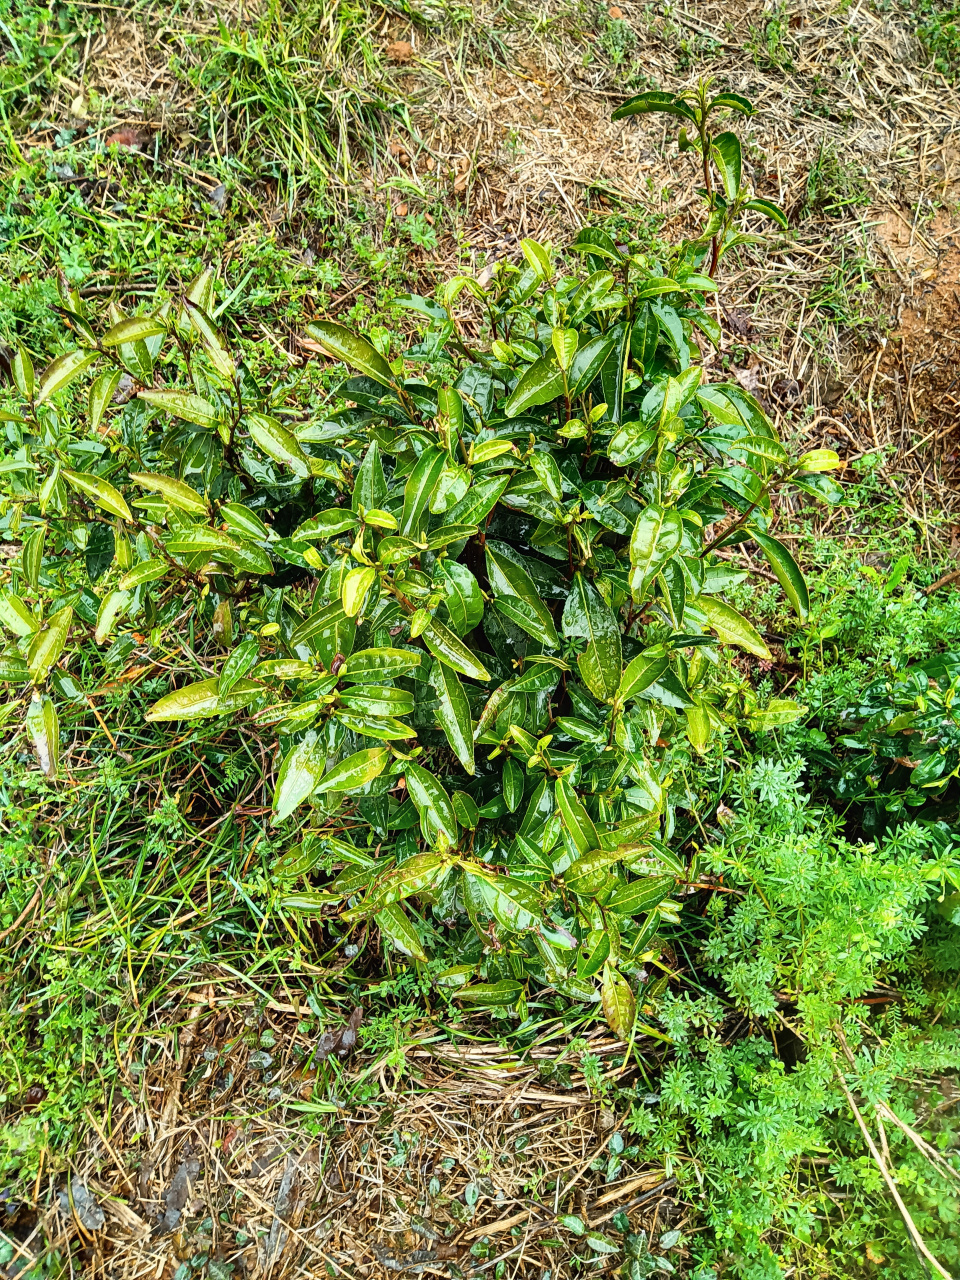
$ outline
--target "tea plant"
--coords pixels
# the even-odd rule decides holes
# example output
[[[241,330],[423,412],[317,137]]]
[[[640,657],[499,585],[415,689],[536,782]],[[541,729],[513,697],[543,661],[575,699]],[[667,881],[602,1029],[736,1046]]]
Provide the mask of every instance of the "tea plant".
[[[788,549],[770,533],[771,495],[785,485],[830,497],[822,472],[838,462],[827,450],[791,458],[758,404],[736,384],[706,382],[698,343],[718,343],[719,329],[704,301],[720,258],[745,237],[734,226],[741,209],[771,210],[742,186],[736,135],[709,131],[718,109],[750,110],[743,98],[642,94],[616,114],[665,109],[692,122],[708,179],[709,217],[703,236],[653,259],[588,228],[572,244],[572,271],[544,244],[523,241],[524,265],[501,265],[487,285],[461,274],[429,298],[402,300],[426,322],[419,342],[391,359],[386,330],[363,337],[330,320],[307,326],[311,344],[356,370],[338,389],[343,404],[318,415],[298,405],[295,382],[263,386],[214,324],[211,275],[144,315],[95,317],[66,283],[58,313],[77,343],[37,376],[24,348],[12,360],[19,405],[1,411],[10,447],[3,465],[5,529],[17,548],[0,615],[9,636],[0,674],[25,689],[23,727],[45,775],[57,775],[61,745],[57,703],[86,697],[75,655],[91,638],[108,670],[149,662],[171,632],[192,641],[164,659],[173,687],[149,709],[153,723],[228,717],[277,743],[273,819],[293,846],[277,865],[286,910],[320,914],[332,929],[370,928],[420,963],[436,953],[443,928],[454,935],[439,982],[471,1005],[520,1008],[538,986],[602,1005],[611,1027],[629,1037],[636,1001],[628,978],[662,920],[675,920],[689,866],[670,849],[678,809],[691,801],[672,787],[678,753],[703,752],[724,720],[789,722],[798,708],[784,700],[759,713],[730,699],[714,676],[719,644],[769,659],[761,633],[723,597],[741,575],[715,552],[750,539],[760,548],[801,620],[807,614],[807,586]],[[468,337],[457,308],[468,302],[483,321],[482,344]],[[338,864],[341,872],[318,888],[295,883]]]

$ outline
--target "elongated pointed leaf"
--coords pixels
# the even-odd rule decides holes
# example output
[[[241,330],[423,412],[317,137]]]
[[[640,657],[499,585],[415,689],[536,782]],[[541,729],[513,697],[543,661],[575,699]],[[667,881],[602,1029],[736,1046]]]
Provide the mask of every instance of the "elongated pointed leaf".
[[[392,903],[374,914],[374,922],[384,936],[390,941],[392,945],[403,953],[419,960],[426,962],[428,958],[419,937],[403,907],[398,903]]]
[[[458,826],[450,797],[440,782],[429,772],[420,765],[409,763],[405,769],[407,788],[413,802],[421,816],[422,821],[426,816],[430,824],[445,831],[449,842],[453,842],[457,839]]]
[[[404,675],[418,667],[422,661],[422,655],[418,651],[388,648],[363,649],[349,657],[340,672],[341,679],[364,684],[395,678]]]
[[[613,112],[611,119],[615,121],[637,114],[654,113],[667,113],[693,121],[694,117],[692,110],[674,94],[661,91],[647,91],[630,99]]]
[[[396,379],[387,362],[370,342],[338,323],[329,321],[316,321],[307,326],[308,335],[322,345],[329,354],[358,370],[383,386],[393,388],[396,384]]]
[[[466,566],[446,558],[437,565],[437,577],[443,589],[445,601],[453,628],[459,635],[463,635],[477,626],[483,615],[484,604],[478,581]]]
[[[93,474],[73,471],[63,468],[60,473],[72,488],[90,498],[100,507],[111,514],[130,522],[134,519],[125,500],[116,488],[104,479]]]
[[[438,697],[437,715],[442,729],[452,749],[468,774],[473,775],[475,771],[473,741],[473,727],[468,700],[457,673],[441,661],[434,661],[431,673],[431,683]]]
[[[788,230],[788,221],[784,212],[775,203],[764,198],[756,197],[746,203],[745,208],[753,211],[760,212],[775,222],[784,230]]]
[[[657,681],[669,666],[669,657],[665,655],[654,657],[641,653],[630,662],[624,672],[617,694],[618,700],[622,703],[628,699],[641,693]]]
[[[40,624],[24,601],[13,592],[7,590],[0,593],[0,623],[16,635],[22,637],[31,635],[38,630]]]
[[[617,1036],[624,1042],[629,1041],[636,1015],[636,999],[632,990],[624,977],[608,964],[604,969],[601,988],[603,1012],[608,1024]]]
[[[96,431],[99,427],[105,412],[119,383],[122,373],[120,369],[108,369],[99,375],[91,384],[88,397],[88,426],[91,431]]]
[[[232,380],[236,373],[236,365],[227,348],[221,333],[207,312],[188,297],[185,302],[191,325],[199,335],[204,348],[211,362],[224,379]]]
[[[488,575],[498,608],[536,639],[552,648],[559,647],[560,642],[550,611],[543,602],[535,584],[527,571],[497,548],[497,544],[488,541],[485,548]],[[519,602],[519,609],[513,601]]]
[[[49,696],[34,692],[26,717],[25,725],[27,734],[36,753],[41,770],[46,777],[53,778],[57,774],[59,762],[59,719],[54,705]]]
[[[57,358],[46,368],[41,376],[37,390],[36,399],[37,404],[43,403],[85,371],[98,357],[99,353],[76,349]]]
[[[492,678],[489,672],[476,658],[457,636],[441,623],[434,619],[422,634],[422,639],[433,656],[460,674],[476,680],[487,682]]]
[[[22,547],[21,560],[22,570],[25,578],[34,591],[38,590],[47,530],[46,525],[42,524],[36,527],[25,540]]]
[[[740,142],[733,132],[725,132],[714,138],[712,151],[714,160],[720,172],[727,200],[733,202],[739,193],[742,175],[742,158]]]
[[[510,475],[505,475],[483,479],[474,484],[463,498],[444,514],[447,522],[471,525],[479,525],[493,509],[510,483]]]
[[[318,793],[346,791],[354,791],[366,785],[382,773],[391,759],[388,748],[381,747],[361,750],[343,760],[326,774],[316,789]]]
[[[805,621],[809,614],[809,596],[806,581],[794,558],[783,543],[752,526],[748,526],[749,532],[760,548],[782,586],[786,595],[801,621]]]
[[[284,821],[293,811],[315,791],[323,776],[325,765],[325,752],[312,733],[288,752],[278,773],[273,802],[273,822],[278,823]]]
[[[138,398],[163,410],[175,417],[209,429],[215,429],[223,419],[219,410],[207,400],[197,394],[172,390],[143,390],[138,393]]]
[[[101,344],[108,348],[143,340],[166,333],[166,326],[161,320],[151,317],[131,317],[118,321],[101,337]]]
[[[380,508],[386,500],[388,492],[378,445],[374,439],[368,447],[361,464],[357,471],[352,498],[352,510],[355,512],[361,509],[367,510]]]
[[[145,719],[150,722],[209,718],[239,709],[260,695],[264,686],[252,681],[238,681],[229,694],[229,701],[225,703],[218,679],[215,677],[180,688],[166,695],[155,703],[146,714]]]
[[[50,617],[45,627],[33,636],[27,654],[27,661],[31,677],[37,685],[45,681],[49,672],[57,663],[65,647],[73,617],[73,607],[65,606]]]
[[[612,699],[620,684],[622,669],[622,644],[619,624],[612,611],[595,588],[581,573],[576,573],[565,606],[562,621],[563,634],[569,638],[580,638],[588,640],[588,649],[578,657],[578,665],[585,683],[594,695],[604,701]]]
[[[218,692],[221,697],[226,695],[255,664],[259,655],[259,642],[254,636],[247,636],[225,660],[218,681]]]
[[[600,371],[618,339],[618,331],[614,330],[591,339],[579,348],[573,360],[569,377],[571,399],[575,399],[585,392]]]
[[[596,829],[585,808],[568,780],[562,777],[557,779],[555,790],[557,806],[562,817],[565,829],[571,837],[579,855],[582,857],[599,847],[599,838]]]
[[[404,491],[404,499],[399,528],[401,534],[420,542],[427,526],[429,501],[442,472],[446,456],[443,450],[436,448],[429,448],[424,450],[407,480]]]
[[[267,415],[252,411],[245,414],[244,422],[254,443],[269,457],[280,464],[288,467],[297,476],[304,479],[310,475],[310,460],[301,447],[295,435],[274,418]]]
[[[95,631],[95,643],[102,645],[111,635],[117,620],[125,610],[131,599],[130,593],[125,590],[117,590],[108,593],[103,599],[98,613]]]
[[[529,408],[550,402],[563,393],[563,375],[555,354],[552,350],[549,354],[538,359],[523,375],[505,405],[504,410],[507,417],[515,417]]]
[[[371,566],[361,566],[351,570],[344,578],[341,593],[341,600],[344,611],[348,617],[356,617],[361,613],[368,594],[376,578],[376,569]]]
[[[703,596],[698,599],[697,605],[706,615],[711,628],[722,642],[736,645],[750,653],[762,658],[770,659],[772,655],[756,628],[745,618],[730,606],[712,596]]]
[[[678,512],[651,505],[641,512],[636,521],[631,537],[630,547],[631,573],[631,588],[635,602],[642,599],[653,579],[667,561],[680,547],[683,529],[682,520]]]
[[[171,506],[191,514],[206,515],[208,508],[205,499],[186,483],[173,477],[156,473],[130,473],[130,480],[140,488],[159,493]]]

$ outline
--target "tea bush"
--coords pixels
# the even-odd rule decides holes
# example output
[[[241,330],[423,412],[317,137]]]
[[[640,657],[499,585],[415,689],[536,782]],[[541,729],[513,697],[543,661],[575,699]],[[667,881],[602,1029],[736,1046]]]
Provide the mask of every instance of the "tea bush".
[[[94,317],[66,283],[58,313],[77,341],[37,377],[25,348],[12,361],[20,405],[2,412],[11,451],[3,464],[5,523],[18,548],[0,616],[10,636],[1,675],[30,689],[23,724],[44,774],[56,775],[60,745],[57,701],[85,698],[73,655],[92,638],[108,671],[124,666],[143,631],[155,651],[172,628],[192,638],[147,720],[177,722],[238,716],[278,744],[273,820],[293,845],[275,868],[291,885],[282,905],[352,929],[369,921],[399,951],[426,962],[444,929],[458,929],[457,960],[436,977],[470,1004],[522,1008],[532,984],[602,1005],[612,1028],[628,1036],[636,1002],[628,979],[660,921],[674,919],[690,868],[669,848],[678,810],[689,803],[671,787],[679,758],[706,750],[716,726],[746,711],[729,703],[715,675],[719,644],[769,659],[762,635],[725,597],[741,575],[715,553],[749,538],[758,544],[800,618],[807,612],[807,587],[788,549],[770,533],[771,494],[787,485],[830,498],[829,451],[791,457],[756,401],[734,383],[705,381],[699,343],[718,343],[719,326],[705,303],[721,256],[745,238],[735,227],[742,209],[781,216],[743,185],[737,136],[709,131],[717,111],[750,112],[743,98],[692,96],[645,93],[617,113],[666,111],[687,120],[702,156],[710,214],[702,236],[655,260],[588,228],[570,246],[578,266],[566,270],[548,246],[523,241],[524,266],[501,265],[486,282],[458,275],[431,298],[402,300],[426,320],[419,343],[393,357],[387,330],[363,337],[330,320],[308,325],[308,343],[356,371],[337,390],[343,405],[318,416],[297,404],[295,386],[262,386],[214,324],[211,275],[143,315]],[[456,308],[467,300],[482,319],[483,343],[469,338]],[[751,718],[787,723],[797,709],[784,701]],[[340,874],[315,889],[296,882],[338,865]]]

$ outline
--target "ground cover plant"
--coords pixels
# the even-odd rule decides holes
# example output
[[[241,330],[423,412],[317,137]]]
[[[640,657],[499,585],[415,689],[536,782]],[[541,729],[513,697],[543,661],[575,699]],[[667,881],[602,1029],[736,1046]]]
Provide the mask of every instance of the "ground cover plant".
[[[742,312],[731,330],[729,281],[770,249],[725,241],[756,183],[772,192],[755,144],[730,143],[747,122],[734,94],[700,134],[697,95],[640,94],[640,119],[683,127],[679,157],[708,195],[710,223],[671,249],[660,218],[592,209],[587,232],[519,234],[494,272],[451,256],[431,280],[424,259],[448,234],[460,176],[446,200],[429,184],[415,131],[396,149],[395,208],[328,184],[403,111],[396,80],[369,110],[320,69],[338,29],[277,11],[259,21],[255,40],[211,31],[212,59],[187,70],[211,142],[174,153],[224,179],[198,186],[127,151],[63,135],[49,161],[15,153],[4,333],[11,350],[5,466],[6,732],[16,763],[4,781],[4,1255],[15,1270],[54,1275],[101,1264],[215,1275],[283,1264],[361,1275],[427,1264],[443,1272],[730,1275],[955,1273],[955,728],[956,595],[940,577],[939,515],[908,494],[909,521],[882,451],[853,461],[839,497],[817,431],[750,376]],[[792,217],[834,220],[868,202],[863,173],[821,145]],[[828,350],[830,316],[864,331],[864,256],[810,305]],[[766,72],[800,65],[794,20],[753,14],[749,59]],[[596,55],[648,87],[637,53],[649,30],[601,13]],[[444,1142],[491,1079],[520,1079],[472,1148]],[[339,30],[346,61],[378,75],[375,32],[360,9]],[[486,59],[506,49],[453,12],[443,21]],[[49,56],[18,16],[4,16],[34,74]],[[325,788],[340,759],[360,754],[378,777]],[[253,222],[257,198],[299,211],[276,235]],[[675,49],[688,70],[721,45],[686,33]],[[78,68],[66,9],[55,17],[67,77]],[[425,61],[422,22],[393,56]],[[478,491],[496,500],[474,520],[453,518]],[[306,133],[282,128],[297,94]],[[236,1202],[217,1180],[219,1168],[244,1184]],[[885,409],[869,387],[874,440]],[[15,97],[24,121],[44,99]]]

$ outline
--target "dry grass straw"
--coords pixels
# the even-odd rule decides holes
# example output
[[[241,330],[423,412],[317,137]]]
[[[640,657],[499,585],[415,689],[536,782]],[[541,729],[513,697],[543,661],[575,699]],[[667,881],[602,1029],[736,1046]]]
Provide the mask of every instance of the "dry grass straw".
[[[671,1178],[627,1162],[606,1181],[609,1140],[617,1119],[586,1089],[579,1054],[589,1052],[607,1078],[633,1077],[637,1069],[624,1064],[624,1046],[599,1029],[571,1057],[560,1026],[545,1024],[538,1042],[524,1055],[489,1042],[465,1046],[428,1027],[405,1043],[402,1073],[391,1054],[334,1068],[304,1069],[315,1044],[299,1033],[297,1008],[272,1000],[252,1014],[248,998],[213,971],[179,1011],[179,1031],[166,1036],[147,1070],[128,1075],[127,1101],[109,1118],[91,1116],[90,1140],[72,1164],[70,1179],[75,1203],[90,1191],[105,1213],[103,1229],[90,1230],[58,1193],[65,1181],[53,1178],[33,1233],[62,1250],[77,1236],[85,1275],[170,1278],[181,1263],[206,1252],[219,1273],[252,1276],[430,1274],[485,1274],[507,1260],[507,1275],[538,1277],[564,1263],[574,1238],[557,1226],[557,1214],[574,1213],[599,1230],[620,1210],[655,1232],[678,1222]],[[352,1106],[312,1135],[303,1126],[321,1091],[345,1097],[364,1079],[379,1082],[374,1101]],[[273,1030],[278,1047],[266,1073],[250,1055],[250,1027]],[[490,1241],[486,1258],[470,1252],[479,1240]]]

